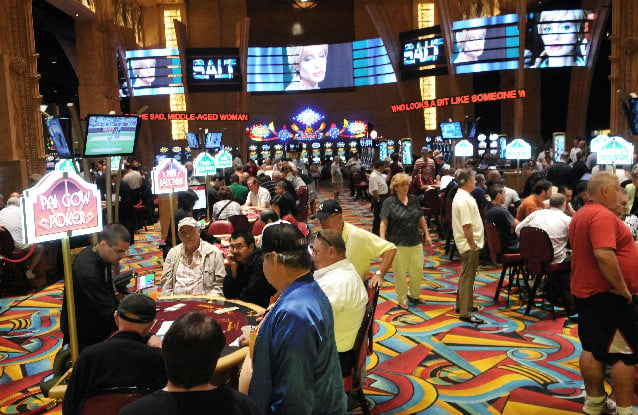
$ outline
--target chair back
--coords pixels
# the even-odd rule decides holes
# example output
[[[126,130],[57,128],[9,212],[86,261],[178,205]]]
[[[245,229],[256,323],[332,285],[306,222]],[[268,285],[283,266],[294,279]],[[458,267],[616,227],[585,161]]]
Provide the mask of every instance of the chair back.
[[[520,254],[524,261],[529,272],[535,274],[539,274],[543,272],[545,266],[553,261],[554,255],[553,247],[550,239],[547,233],[542,229],[534,227],[524,227],[520,233]]]
[[[306,222],[301,222],[301,221],[297,223],[297,227],[306,238],[307,238],[309,234],[309,230],[308,226]]]
[[[9,231],[3,228],[0,232],[0,256],[5,257],[5,258],[11,256],[11,255],[15,249],[14,241]]]
[[[266,224],[260,219],[257,219],[254,223],[252,228],[252,232],[253,236],[259,236],[262,234],[263,228],[264,228]]]
[[[302,222],[306,222],[308,217],[308,191],[306,186],[302,186],[298,189],[297,196],[297,202],[296,200],[298,215],[298,220]]]
[[[361,183],[362,181],[362,177],[360,173],[358,172],[356,172],[352,174],[352,177],[353,183],[355,186]]]
[[[424,192],[423,207],[430,209],[428,214],[436,216],[440,215],[442,210],[441,207],[441,201],[439,195],[439,189],[430,189]]]
[[[368,347],[366,347],[366,340],[369,335],[369,330],[374,318],[374,311],[371,303],[367,303],[362,323],[357,334],[352,351],[353,355],[353,363],[352,373],[348,376],[344,377],[344,387],[346,392],[359,389],[362,387],[361,376],[362,375],[368,353]]]
[[[250,224],[246,215],[233,215],[228,217],[228,221],[232,223],[233,230],[250,230]]]
[[[150,389],[138,387],[119,387],[115,388],[111,388],[101,391],[97,394],[86,399],[81,406],[80,415],[93,415],[97,414],[104,415],[118,415],[123,407],[147,395],[152,392]]]
[[[219,221],[214,221],[210,223],[208,231],[211,235],[215,236],[220,235],[232,234],[234,230],[233,226],[231,222],[227,220],[217,220]]]
[[[484,220],[484,227],[487,238],[491,261],[496,264],[501,262],[500,257],[502,253],[502,246],[500,236],[496,227],[494,223],[488,220]]]
[[[367,354],[371,355],[373,351],[374,323],[374,317],[376,310],[379,294],[380,287],[378,286],[374,287],[370,285],[366,287],[366,289],[368,296],[368,303],[372,305],[372,310],[373,320],[369,326],[368,335]]]

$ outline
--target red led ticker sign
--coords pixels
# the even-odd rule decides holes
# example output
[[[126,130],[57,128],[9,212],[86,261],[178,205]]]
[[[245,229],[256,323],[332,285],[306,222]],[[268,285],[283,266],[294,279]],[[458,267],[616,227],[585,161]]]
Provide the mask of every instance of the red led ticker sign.
[[[412,102],[402,104],[392,105],[391,108],[392,112],[400,112],[430,108],[443,107],[453,105],[495,101],[506,100],[521,98],[525,98],[526,94],[525,89],[513,89],[511,90],[463,95]]]
[[[139,115],[140,119],[144,120],[163,121],[181,120],[192,121],[248,121],[249,115],[245,113],[192,113],[171,112],[167,113],[144,113]]]

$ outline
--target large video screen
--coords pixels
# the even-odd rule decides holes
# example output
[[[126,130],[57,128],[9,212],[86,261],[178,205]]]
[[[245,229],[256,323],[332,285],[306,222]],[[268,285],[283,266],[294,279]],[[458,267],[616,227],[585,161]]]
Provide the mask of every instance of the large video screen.
[[[200,147],[199,141],[198,134],[194,132],[188,132],[187,134],[186,132],[186,137],[188,145],[189,148],[194,149],[199,149]]]
[[[454,122],[440,122],[441,137],[444,139],[463,139],[463,134],[461,122],[456,121]]]
[[[55,117],[49,117],[44,121],[47,127],[50,135],[55,145],[56,150],[60,158],[72,158],[72,154],[62,128],[60,122],[59,118]]]
[[[525,63],[525,68],[539,68],[585,66],[587,61],[587,56],[590,42],[590,27],[595,15],[580,9],[567,9],[563,10],[548,10],[528,13],[526,26]]]
[[[351,43],[342,43],[338,44],[325,44],[285,47],[248,47],[247,76],[247,92],[266,92],[283,91],[290,92],[347,87],[353,87],[352,52]]]
[[[519,45],[519,36],[518,23],[519,19],[517,14],[508,14],[483,18],[477,18],[453,22],[452,27],[454,38],[454,50],[452,56],[456,74],[513,69],[518,69]]]
[[[92,157],[118,155],[133,155],[135,148],[137,135],[139,130],[139,118],[136,116],[112,115],[89,115],[87,118],[87,129],[84,157]]]
[[[181,66],[178,49],[145,49],[143,50],[126,51],[127,66],[128,74],[132,90],[130,95],[141,96],[184,93],[182,77]]]
[[[185,52],[186,58],[186,69],[188,89],[192,92],[238,91],[242,90],[242,80],[239,62],[239,50],[236,48],[187,48]]]
[[[360,86],[373,85],[391,83],[397,82],[396,75],[393,69],[386,49],[381,38],[365,39],[352,42],[352,51],[354,74],[354,86]]]
[[[634,135],[638,135],[638,98],[630,98],[628,101],[629,108],[628,115],[628,121],[630,128],[631,133]]]
[[[222,133],[220,132],[208,132],[205,136],[205,146],[203,146],[207,149],[211,149],[220,148],[221,146],[222,137]]]
[[[403,53],[401,61],[401,75],[402,79],[411,79],[419,77],[442,75],[447,74],[447,62],[444,44],[440,26],[434,26],[400,33],[399,36],[401,42]]]

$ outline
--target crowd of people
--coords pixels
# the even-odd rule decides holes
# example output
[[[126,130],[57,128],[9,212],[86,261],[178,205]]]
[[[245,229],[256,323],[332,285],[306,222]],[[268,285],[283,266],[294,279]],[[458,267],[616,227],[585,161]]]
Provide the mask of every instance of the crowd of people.
[[[638,206],[635,202],[638,167],[623,180],[617,173],[592,171],[587,165],[575,183],[573,176],[581,171],[579,162],[589,159],[581,142],[574,142],[573,159],[568,151],[561,155],[560,161],[552,164],[550,155],[539,156],[541,167],[528,177],[527,194],[508,188],[496,169],[471,164],[454,171],[441,155],[424,148],[410,175],[393,155],[388,163],[374,162],[369,180],[369,194],[374,220],[371,232],[346,222],[338,197],[346,178],[365,172],[357,157],[341,166],[338,156],[330,169],[335,198],[321,201],[311,214],[321,228],[313,239],[297,227],[300,190],[316,195],[315,182],[301,162],[276,160],[257,167],[254,163],[238,166],[227,184],[221,177],[213,177],[209,196],[214,220],[223,219],[226,212],[256,209],[264,226],[259,236],[248,230],[235,230],[230,237],[230,249],[226,257],[193,216],[192,204],[185,203],[182,216],[175,217],[178,239],[168,252],[162,272],[162,296],[190,294],[218,295],[253,303],[267,309],[258,327],[256,340],[241,369],[238,392],[209,385],[225,336],[211,317],[189,312],[174,322],[163,340],[150,334],[149,323],[155,319],[153,299],[137,294],[122,295],[114,290],[113,271],[130,246],[130,233],[125,226],[110,223],[99,236],[97,244],[86,248],[73,263],[78,337],[82,352],[65,398],[65,413],[77,413],[82,399],[104,386],[125,386],[134,381],[119,374],[120,368],[146,365],[156,371],[149,388],[157,391],[127,408],[121,413],[179,413],[187,408],[193,411],[223,399],[229,413],[345,413],[348,403],[341,379],[352,369],[354,342],[368,298],[365,287],[383,285],[388,271],[394,274],[397,307],[404,309],[425,303],[421,296],[424,250],[433,243],[423,209],[424,193],[433,189],[451,201],[452,232],[462,263],[455,306],[460,320],[474,325],[485,324],[474,305],[474,281],[485,244],[484,220],[495,224],[505,252],[518,252],[520,230],[531,225],[548,233],[554,249],[554,263],[571,263],[571,271],[562,276],[560,305],[579,316],[579,334],[583,347],[580,363],[587,396],[583,411],[593,414],[612,409],[630,415],[638,336],[633,298],[638,289],[638,248],[628,219]],[[92,362],[124,346],[144,350],[160,346],[135,363],[111,364],[108,370],[97,370]],[[611,365],[617,405],[606,396],[603,386],[605,365]],[[63,307],[62,327],[67,341],[66,303]],[[375,273],[370,272],[372,261],[377,261]],[[194,350],[210,350],[210,353],[190,353]],[[184,365],[198,370],[184,371]],[[243,335],[240,344],[250,341]]]

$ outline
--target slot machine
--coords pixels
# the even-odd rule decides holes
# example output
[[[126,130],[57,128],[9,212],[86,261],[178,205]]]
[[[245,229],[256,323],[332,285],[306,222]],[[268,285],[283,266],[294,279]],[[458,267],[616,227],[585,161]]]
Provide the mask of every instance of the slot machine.
[[[333,155],[333,143],[331,142],[326,142],[323,144],[324,150],[324,157],[332,157]]]
[[[276,144],[272,147],[274,147],[274,157],[282,159],[285,155],[284,150],[284,146],[281,144]]]
[[[404,139],[400,141],[401,147],[401,159],[404,166],[404,167],[408,165],[412,165],[412,146],[411,139],[407,138],[409,139]]]
[[[360,158],[362,165],[366,168],[370,167],[372,159],[373,147],[373,140],[370,138],[360,138]]]
[[[337,142],[337,155],[341,157],[341,158],[345,158],[346,156],[346,143],[342,141],[338,141],[340,142]]]
[[[55,168],[55,164],[57,160],[56,161],[56,156],[50,154],[45,157],[45,167],[47,172],[53,171]]]
[[[261,146],[261,150],[260,155],[261,153],[262,160],[272,157],[271,152],[271,145],[269,144],[262,144]]]
[[[498,140],[499,146],[499,158],[504,159],[505,161],[506,157],[507,137],[506,135],[502,134],[499,135],[493,134]],[[492,135],[490,135],[491,139]]]
[[[312,144],[311,142],[312,154],[312,163],[315,163],[320,164],[321,162],[321,143],[319,142],[313,142]]]
[[[561,154],[565,151],[565,142],[566,132],[554,132],[553,135],[554,157],[554,161],[559,163]]]
[[[248,147],[248,158],[254,160],[258,160],[256,159],[260,158],[258,152],[257,153],[258,147],[256,144],[250,144]],[[261,163],[262,159],[261,161],[260,159],[260,165]]]
[[[484,134],[480,134],[477,138],[478,142],[478,156],[481,157],[485,154],[488,143],[487,142],[486,137]],[[491,140],[490,140],[490,142],[495,142]]]
[[[184,161],[192,161],[192,150],[188,146],[183,148]]]
[[[493,155],[497,155],[499,152],[499,142],[498,137],[493,138],[490,136],[488,142],[489,140],[489,153]]]
[[[382,162],[385,158],[389,157],[388,150],[388,142],[384,140],[383,141],[379,141],[378,145],[379,151],[379,158]]]
[[[353,140],[349,142],[348,149],[349,155],[348,153],[348,158],[352,157],[353,155],[354,154],[359,152],[357,140]]]
[[[388,157],[396,151],[395,148],[395,140],[390,139],[388,140],[387,141],[387,147]]]
[[[173,158],[179,162],[182,163],[182,148],[179,146],[175,146],[171,148],[172,154],[172,158]]]
[[[155,157],[155,161],[156,165],[168,157],[168,153],[169,149],[167,147],[163,146],[161,147],[160,148],[159,153],[157,153]]]
[[[301,158],[304,162],[305,163],[309,163],[309,159],[307,143],[301,143]]]

